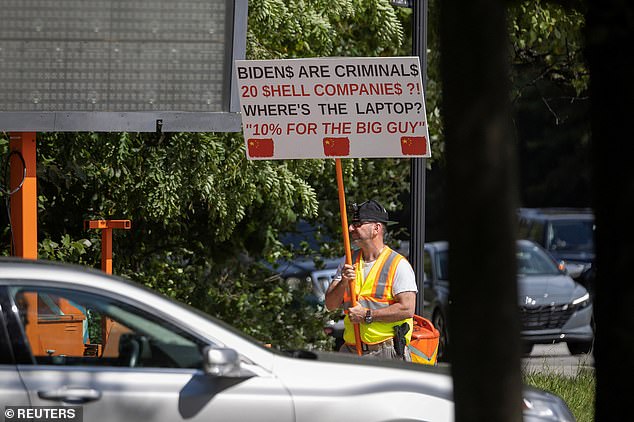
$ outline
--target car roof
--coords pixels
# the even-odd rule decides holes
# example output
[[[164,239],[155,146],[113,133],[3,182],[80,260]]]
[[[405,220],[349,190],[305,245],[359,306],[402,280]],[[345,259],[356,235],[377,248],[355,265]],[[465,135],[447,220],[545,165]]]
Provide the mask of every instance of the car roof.
[[[106,274],[96,269],[85,266],[55,261],[26,259],[18,257],[0,257],[0,274],[5,278],[10,278],[31,279],[40,278],[43,271],[46,275],[46,279],[57,280],[68,280],[70,275],[76,276],[80,274],[85,278],[106,278],[110,277],[124,283],[139,285],[137,284],[116,276]],[[77,284],[83,284],[80,277]]]
[[[217,319],[191,306],[167,296],[140,283],[101,271],[90,267],[61,262],[45,260],[34,260],[11,257],[0,257],[0,285],[13,280],[33,282],[37,284],[48,284],[75,288],[108,294],[113,293],[121,297],[127,297],[136,301],[152,303],[167,302],[176,307],[202,315],[208,319],[218,320]]]
[[[448,241],[435,241],[433,242],[427,242],[425,245],[426,248],[432,248],[438,250],[447,250],[448,248]]]
[[[556,220],[554,219],[582,219],[593,220],[594,218],[593,210],[589,208],[552,207],[547,207],[545,208],[519,208],[517,212],[519,216],[527,218]]]
[[[43,285],[74,288],[81,290],[99,292],[109,295],[113,294],[148,303],[168,302],[175,306],[197,312],[193,307],[168,297],[140,283],[85,266],[55,261],[26,259],[11,257],[0,257],[0,284],[12,283],[12,281],[28,282]]]
[[[429,242],[425,244],[426,247],[433,248],[439,251],[443,251],[448,250],[449,246],[448,241],[436,241],[432,242]],[[522,245],[525,246],[536,246],[543,249],[540,245],[535,242],[531,240],[525,239],[517,239],[516,242],[518,246]]]

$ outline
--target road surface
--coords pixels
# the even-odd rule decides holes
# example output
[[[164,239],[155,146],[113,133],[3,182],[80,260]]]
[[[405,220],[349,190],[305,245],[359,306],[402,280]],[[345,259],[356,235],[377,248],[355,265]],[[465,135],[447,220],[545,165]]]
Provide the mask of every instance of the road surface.
[[[575,376],[580,368],[594,368],[594,363],[592,354],[572,355],[569,352],[565,343],[557,343],[559,344],[538,345],[534,345],[531,355],[522,359],[522,371],[530,373],[537,372],[558,373],[569,376]]]

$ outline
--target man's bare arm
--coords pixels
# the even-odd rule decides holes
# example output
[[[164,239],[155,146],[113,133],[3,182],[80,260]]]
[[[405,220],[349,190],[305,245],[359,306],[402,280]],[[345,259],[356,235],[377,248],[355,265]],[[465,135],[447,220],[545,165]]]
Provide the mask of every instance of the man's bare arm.
[[[328,310],[331,311],[336,309],[342,305],[346,286],[349,284],[351,278],[356,276],[355,270],[353,266],[348,264],[345,264],[342,269],[342,277],[338,280],[334,280],[328,287],[325,297],[325,305]]]
[[[385,308],[373,310],[372,313],[373,321],[388,322],[394,322],[413,317],[415,311],[416,299],[416,292],[410,291],[400,293],[395,296],[395,303]],[[349,309],[349,316],[351,321],[354,322],[363,323],[367,309],[358,304],[357,306]]]

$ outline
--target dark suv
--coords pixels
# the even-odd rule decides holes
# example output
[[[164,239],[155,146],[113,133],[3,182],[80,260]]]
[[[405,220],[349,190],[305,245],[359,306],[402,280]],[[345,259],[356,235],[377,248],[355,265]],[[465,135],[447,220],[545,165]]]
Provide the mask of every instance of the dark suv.
[[[519,229],[518,238],[532,240],[541,245],[550,252],[557,261],[564,261],[567,270],[572,277],[591,290],[592,266],[595,257],[594,240],[595,225],[593,211],[588,208],[518,208],[518,215]]]

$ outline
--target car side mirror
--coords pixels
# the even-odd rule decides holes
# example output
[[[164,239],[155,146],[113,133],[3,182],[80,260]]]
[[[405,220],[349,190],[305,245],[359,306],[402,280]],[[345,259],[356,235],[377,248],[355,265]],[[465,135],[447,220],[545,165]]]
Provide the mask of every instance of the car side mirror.
[[[585,267],[581,265],[573,263],[566,263],[565,261],[561,260],[558,265],[561,271],[576,280],[583,272]]]
[[[219,348],[208,346],[206,346],[203,351],[203,367],[206,374],[219,377],[234,377],[240,375],[240,359],[238,354],[235,350],[227,348]]]

